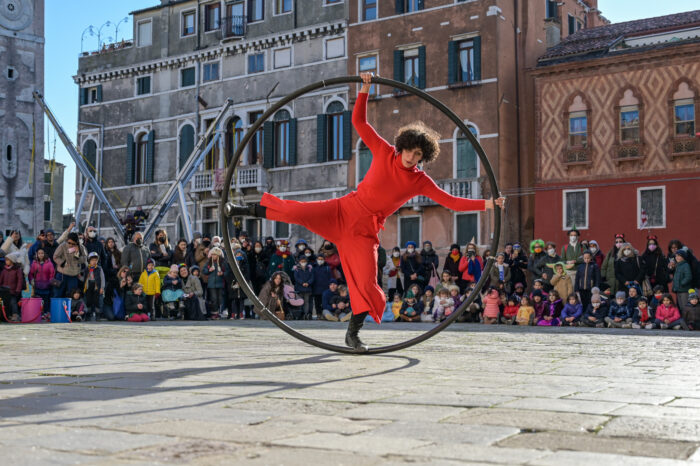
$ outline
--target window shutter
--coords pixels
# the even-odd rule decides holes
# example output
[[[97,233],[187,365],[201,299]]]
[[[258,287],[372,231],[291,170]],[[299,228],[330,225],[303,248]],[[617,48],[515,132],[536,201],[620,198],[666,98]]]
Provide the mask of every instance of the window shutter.
[[[102,102],[103,100],[103,96],[102,85],[98,85],[97,88],[97,102]]]
[[[270,121],[263,122],[263,167],[267,169],[274,167],[274,123]]]
[[[474,57],[474,81],[481,81],[481,37],[473,37]]]
[[[404,12],[404,1],[406,0],[396,0],[395,3],[395,10],[396,14],[403,14]]]
[[[289,122],[289,165],[293,166],[297,164],[297,118],[291,118]]]
[[[317,163],[322,163],[327,161],[327,114],[318,114],[317,117]]]
[[[87,104],[87,100],[88,90],[87,88],[79,88],[79,105],[83,105]]]
[[[419,80],[418,78],[419,83],[418,87],[421,89],[426,89],[426,50],[425,46],[421,46],[418,48],[419,68]]]
[[[343,111],[343,160],[350,160],[352,156],[352,125],[351,121],[352,117],[352,111]]]
[[[134,158],[135,154],[134,147],[134,137],[131,133],[127,134],[126,151],[126,185],[133,185],[135,180],[134,177],[135,173],[134,172],[135,162]]]
[[[457,53],[457,41],[448,41],[448,84],[454,84],[456,81],[458,58]]]
[[[405,82],[404,75],[404,67],[403,58],[404,52],[401,50],[394,50],[394,81]],[[397,88],[395,91],[399,91]]]
[[[418,0],[417,9],[419,10],[423,10],[424,8],[424,0]]]
[[[247,5],[247,22],[252,22],[253,2],[253,0],[248,0]]]
[[[151,184],[154,180],[154,158],[155,138],[155,134],[153,129],[148,134],[147,138],[146,171],[146,182]]]

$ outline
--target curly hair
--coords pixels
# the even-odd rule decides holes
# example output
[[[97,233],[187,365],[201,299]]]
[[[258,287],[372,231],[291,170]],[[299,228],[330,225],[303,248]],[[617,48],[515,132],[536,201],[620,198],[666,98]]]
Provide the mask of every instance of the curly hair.
[[[421,162],[428,163],[432,162],[438,157],[440,150],[439,144],[440,134],[430,128],[421,121],[417,121],[408,125],[401,127],[397,132],[394,145],[399,153],[405,149],[409,150],[418,148],[422,151],[423,155]]]

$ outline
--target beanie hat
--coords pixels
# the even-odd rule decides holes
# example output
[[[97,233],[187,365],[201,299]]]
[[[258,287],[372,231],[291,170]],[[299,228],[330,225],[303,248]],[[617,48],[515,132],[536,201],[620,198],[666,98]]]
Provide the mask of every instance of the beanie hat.
[[[532,296],[534,297],[536,296],[543,297],[543,295],[542,291],[538,289],[539,290],[535,290],[532,292]]]
[[[434,293],[434,288],[432,286],[429,285],[425,288],[424,292],[430,291]]]
[[[599,294],[595,294],[591,296],[591,302],[596,302],[600,303],[601,301],[601,296]]]
[[[698,293],[694,291],[691,290],[691,291],[688,296],[688,300],[693,299],[699,299]]]
[[[623,291],[618,291],[615,296],[616,299],[625,299],[627,297],[625,292]]]
[[[178,273],[180,267],[178,265],[174,264],[170,266],[170,272]]]
[[[330,284],[338,284],[338,281],[335,279],[331,279],[329,283]]]
[[[415,248],[417,246],[415,242],[411,241],[408,241],[405,246],[405,248],[409,248],[407,247],[412,246]]]
[[[150,258],[147,260],[147,264],[151,264],[155,265],[155,263],[154,259]]]
[[[524,284],[519,282],[515,284],[514,288],[523,288],[524,290]]]
[[[410,299],[415,298],[415,297],[412,291],[410,289],[406,294],[406,299]]]
[[[199,266],[195,265],[194,265],[189,268],[190,273],[193,273],[195,271],[200,271],[200,270]]]
[[[592,295],[599,295],[601,291],[598,287],[594,287],[590,289],[592,290],[591,291]]]

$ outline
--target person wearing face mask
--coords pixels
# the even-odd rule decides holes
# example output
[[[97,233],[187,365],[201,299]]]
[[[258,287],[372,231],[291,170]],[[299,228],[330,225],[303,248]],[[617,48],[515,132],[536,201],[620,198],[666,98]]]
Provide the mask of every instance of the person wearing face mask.
[[[642,262],[644,270],[645,278],[649,280],[649,284],[652,289],[655,285],[660,285],[666,288],[669,282],[668,273],[668,269],[666,260],[661,249],[658,245],[658,238],[654,235],[648,235],[646,248],[642,256]]]
[[[615,274],[615,263],[617,260],[620,248],[625,242],[625,236],[623,233],[615,234],[614,245],[608,252],[603,262],[601,270],[601,277],[608,286],[610,290],[611,295],[613,295],[623,287],[618,281]]]
[[[86,230],[85,238],[83,244],[88,254],[95,252],[98,256],[98,264],[102,269],[103,271],[108,269],[109,264],[109,257],[102,243],[97,238],[97,232],[96,228],[92,226],[88,226]]]
[[[79,276],[82,271],[87,265],[87,251],[79,242],[78,233],[72,232],[68,234],[67,240],[58,247],[54,254],[54,261],[57,265],[57,272],[55,276],[56,280],[60,281],[60,286],[54,290],[54,297],[60,297],[64,298],[68,297],[71,290],[79,287]]]
[[[459,270],[459,265],[462,255],[458,244],[452,244],[450,247],[450,251],[445,259],[443,267],[443,273],[447,271],[460,289],[460,293],[463,293],[467,286],[467,283],[462,279],[462,275]]]
[[[467,283],[467,286],[472,283],[476,283],[480,280],[484,265],[483,261],[473,240],[466,247],[466,255],[461,258],[459,265],[459,270],[462,274],[461,278]]]
[[[323,315],[323,301],[322,299],[324,291],[328,289],[332,278],[330,266],[326,264],[325,259],[322,255],[318,255],[313,262],[313,273],[312,296],[314,303],[313,319],[315,320]]]
[[[289,242],[286,240],[280,240],[278,243],[277,250],[270,260],[268,268],[268,277],[270,277],[276,272],[283,272],[291,278],[294,274],[293,269],[295,261],[291,251],[289,251]]]
[[[409,289],[415,282],[423,288],[426,274],[425,274],[421,256],[416,250],[416,243],[412,241],[407,241],[404,254],[401,257],[400,267],[405,281],[404,285],[405,289]]]
[[[557,254],[555,242],[546,242],[545,249],[546,255],[542,258],[542,262],[539,266],[543,272],[542,276],[537,278],[542,278],[545,284],[544,288],[547,293],[553,288],[551,281],[554,276],[554,270],[553,265],[564,260]],[[568,294],[564,294],[563,296],[568,296]]]
[[[157,267],[171,267],[173,251],[169,243],[167,232],[164,230],[156,230],[155,235],[154,242],[150,244],[149,248],[151,257],[155,262]]]
[[[532,281],[538,279],[542,280],[542,278],[545,273],[544,268],[546,268],[545,263],[545,259],[547,256],[545,249],[545,242],[541,239],[536,239],[531,242],[530,247],[531,254],[528,259],[528,270],[532,275]]]
[[[438,256],[433,248],[432,242],[427,240],[423,242],[423,247],[420,253],[426,276],[425,283],[427,284],[433,276],[435,277],[434,282],[435,286],[439,281],[438,271],[439,264],[439,260]]]
[[[306,257],[302,255],[298,263],[293,268],[294,272],[295,290],[298,296],[299,296],[304,300],[303,311],[304,320],[311,320],[312,318],[313,302],[312,297],[314,278],[313,268]]]
[[[403,295],[403,285],[401,277],[401,253],[400,248],[397,246],[392,249],[391,254],[384,267],[383,272],[387,276],[388,298],[388,302],[393,302],[394,296],[396,294]]]
[[[644,270],[637,252],[630,243],[623,243],[618,253],[618,257],[615,263],[615,275],[618,282],[628,288],[632,285],[635,284],[641,287],[644,276]]]
[[[269,237],[266,237],[263,245],[264,251],[265,254],[267,258],[267,262],[269,263],[269,261],[276,252],[277,249],[274,238],[271,236],[267,236]]]
[[[526,286],[526,274],[528,262],[528,258],[523,251],[520,243],[516,241],[513,243],[506,243],[504,253],[505,251],[505,263],[509,265],[511,272],[511,281],[510,283],[511,289],[515,289],[515,284],[520,283]]]
[[[583,262],[582,259],[584,248],[580,241],[580,233],[574,226],[568,233],[569,242],[562,247],[561,252],[561,259],[568,264],[576,266],[574,269]]]
[[[308,247],[308,246],[307,242],[303,239],[299,239],[295,244],[293,254],[294,258],[297,263],[304,256],[305,251]]]
[[[259,294],[262,287],[267,280],[267,272],[269,264],[269,258],[265,252],[263,244],[261,241],[255,241],[251,250],[251,254],[249,256],[249,266],[251,271],[253,287],[257,296]]]
[[[319,252],[325,259],[325,263],[331,268],[331,275],[333,279],[337,280],[339,284],[345,283],[339,254],[334,244],[326,240],[325,240]]]
[[[132,237],[132,242],[125,247],[122,253],[122,265],[128,267],[135,283],[138,281],[142,273],[146,269],[146,265],[150,257],[150,250],[143,244],[143,240],[141,232],[135,232]]]
[[[591,253],[594,262],[598,267],[598,268],[602,270],[602,267],[605,257],[601,250],[599,245],[596,240],[590,240],[589,243],[589,249],[588,249]]]

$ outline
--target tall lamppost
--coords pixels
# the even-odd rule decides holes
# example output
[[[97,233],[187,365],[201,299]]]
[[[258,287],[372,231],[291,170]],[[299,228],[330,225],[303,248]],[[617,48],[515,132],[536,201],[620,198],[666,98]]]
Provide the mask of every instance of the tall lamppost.
[[[109,26],[114,25],[109,21],[108,21],[102,25],[98,30],[97,34],[98,40],[98,48],[99,50],[102,45],[101,38],[101,31],[105,26]],[[112,39],[108,37],[107,40],[111,40]]]
[[[81,52],[85,51],[84,50],[83,44],[84,38],[86,33],[89,33],[90,36],[94,36],[95,35],[94,31],[94,27],[91,25],[90,25],[82,32],[81,39]]]
[[[115,29],[115,42],[118,42],[118,31],[121,24],[124,23],[128,22],[129,18],[128,17],[124,17],[124,18],[117,23],[116,22]]]

